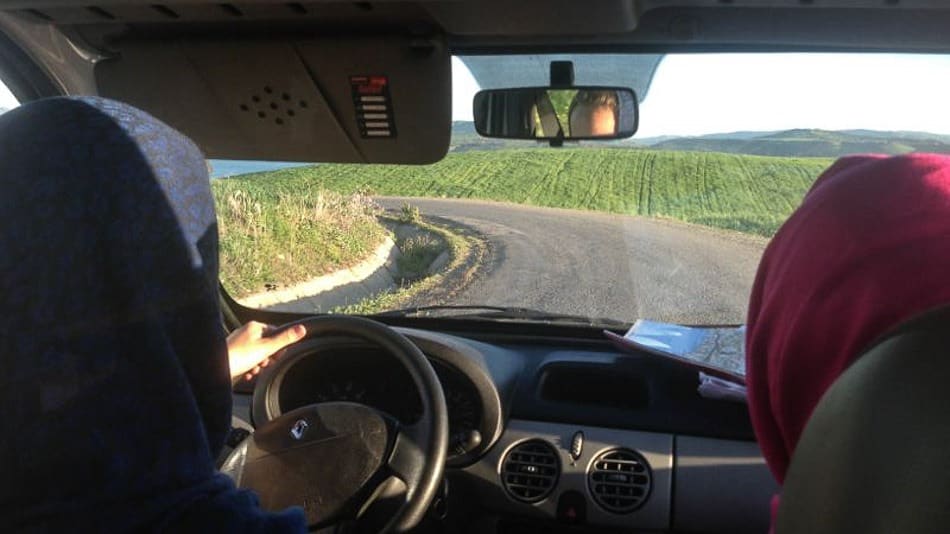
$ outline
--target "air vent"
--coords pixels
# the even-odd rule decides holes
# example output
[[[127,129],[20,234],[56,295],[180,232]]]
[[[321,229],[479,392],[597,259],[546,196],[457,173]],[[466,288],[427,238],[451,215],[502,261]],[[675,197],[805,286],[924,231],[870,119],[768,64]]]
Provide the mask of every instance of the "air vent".
[[[616,449],[602,454],[592,464],[588,474],[589,488],[594,499],[604,510],[616,513],[629,513],[640,507],[648,498],[651,487],[651,472],[646,460],[635,452],[628,449]]]
[[[540,501],[549,495],[555,487],[560,471],[560,466],[556,450],[549,444],[540,440],[532,440],[517,445],[508,452],[503,462],[501,472],[502,481],[505,488],[514,499],[528,503],[532,503]]]

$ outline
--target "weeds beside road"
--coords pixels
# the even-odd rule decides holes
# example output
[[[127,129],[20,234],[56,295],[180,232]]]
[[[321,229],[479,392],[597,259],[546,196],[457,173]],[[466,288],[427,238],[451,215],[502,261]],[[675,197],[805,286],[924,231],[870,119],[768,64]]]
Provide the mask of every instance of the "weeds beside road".
[[[353,265],[363,260],[383,242],[389,231],[376,218],[381,211],[368,196],[357,193],[345,195],[316,188],[281,188],[263,180],[252,182],[219,180],[212,183],[217,204],[221,254],[220,277],[230,294],[236,298],[284,286]]]

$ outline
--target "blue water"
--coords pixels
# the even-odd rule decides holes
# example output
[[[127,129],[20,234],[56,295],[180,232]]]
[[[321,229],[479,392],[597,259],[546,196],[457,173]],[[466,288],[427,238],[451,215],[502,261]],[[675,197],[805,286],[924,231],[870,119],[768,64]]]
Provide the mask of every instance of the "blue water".
[[[211,178],[225,178],[244,174],[276,170],[286,168],[311,165],[310,163],[261,161],[239,160],[207,160],[211,167]]]

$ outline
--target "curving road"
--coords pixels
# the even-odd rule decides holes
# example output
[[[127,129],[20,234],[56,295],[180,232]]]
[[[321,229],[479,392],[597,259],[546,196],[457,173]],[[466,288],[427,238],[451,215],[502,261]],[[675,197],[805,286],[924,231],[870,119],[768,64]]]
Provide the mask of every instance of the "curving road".
[[[419,207],[423,214],[442,217],[472,227],[488,238],[493,253],[487,271],[448,304],[483,304],[526,307],[550,312],[633,320],[640,318],[699,324],[744,322],[751,285],[766,239],[675,222],[639,217],[481,201],[386,197],[378,200],[384,207],[394,209],[408,202]]]

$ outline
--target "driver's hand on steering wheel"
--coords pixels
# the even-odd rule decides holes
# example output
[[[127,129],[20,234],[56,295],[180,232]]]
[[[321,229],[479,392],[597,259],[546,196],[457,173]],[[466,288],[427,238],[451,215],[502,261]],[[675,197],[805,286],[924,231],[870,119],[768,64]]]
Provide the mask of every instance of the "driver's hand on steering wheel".
[[[307,332],[303,325],[296,325],[275,335],[269,335],[277,328],[260,322],[250,321],[232,332],[227,339],[230,371],[232,380],[243,375],[245,379],[250,380],[272,361],[270,357],[286,346],[304,338]]]

